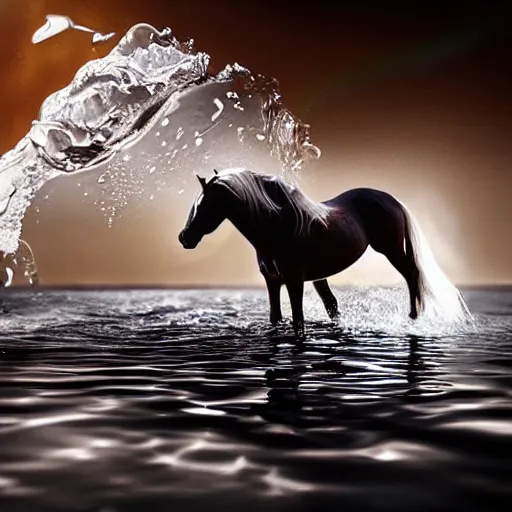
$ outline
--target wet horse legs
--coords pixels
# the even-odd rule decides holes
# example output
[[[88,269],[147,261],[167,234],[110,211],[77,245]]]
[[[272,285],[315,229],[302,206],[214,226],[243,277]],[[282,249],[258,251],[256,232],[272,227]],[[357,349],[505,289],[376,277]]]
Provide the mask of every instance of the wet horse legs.
[[[264,276],[266,282],[269,301],[270,309],[270,323],[274,326],[278,324],[282,320],[282,316],[280,300],[280,295],[282,284],[280,281],[267,276]]]
[[[300,337],[304,336],[304,327],[303,304],[303,300],[304,284],[303,280],[287,280],[285,283],[289,296],[292,313],[292,323],[296,335]]]
[[[313,285],[316,291],[320,297],[329,316],[333,320],[339,317],[338,303],[336,298],[332,292],[326,279],[321,279],[323,280],[314,281]]]
[[[270,323],[274,326],[278,324],[282,320],[282,316],[280,300],[280,294],[282,285],[282,281],[277,273],[273,271],[273,267],[266,264],[260,254],[257,254],[258,262],[260,271],[264,277],[267,289],[270,308]]]

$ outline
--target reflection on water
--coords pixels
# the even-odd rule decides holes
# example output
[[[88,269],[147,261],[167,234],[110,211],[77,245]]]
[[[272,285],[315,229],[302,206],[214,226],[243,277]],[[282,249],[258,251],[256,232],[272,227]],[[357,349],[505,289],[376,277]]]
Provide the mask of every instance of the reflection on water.
[[[477,315],[477,324],[441,333],[439,326],[417,324],[407,320],[405,290],[375,290],[338,290],[343,313],[340,325],[329,324],[316,297],[308,295],[306,312],[310,320],[305,341],[296,342],[288,325],[273,330],[267,326],[267,305],[264,291],[244,291],[2,292],[9,312],[0,317],[0,443],[0,493],[3,510],[162,510],[234,505],[250,510],[319,508],[353,510],[488,510],[489,497],[510,497],[510,439],[512,432],[510,363],[512,352],[510,307],[512,292],[466,291],[469,306]]]

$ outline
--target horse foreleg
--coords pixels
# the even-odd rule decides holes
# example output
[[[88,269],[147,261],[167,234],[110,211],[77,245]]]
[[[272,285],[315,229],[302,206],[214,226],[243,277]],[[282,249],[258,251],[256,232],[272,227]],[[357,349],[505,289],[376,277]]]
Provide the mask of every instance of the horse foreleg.
[[[285,282],[289,296],[292,313],[292,323],[296,335],[300,337],[304,336],[304,327],[303,304],[304,283],[303,280],[288,280]]]
[[[264,276],[265,278],[267,289],[270,308],[270,323],[274,326],[278,324],[282,319],[280,295],[282,284],[280,281],[271,278],[267,276]]]
[[[277,273],[272,271],[273,269],[267,266],[259,253],[257,255],[260,271],[264,277],[267,289],[270,309],[270,323],[275,326],[282,320],[281,304],[280,295],[282,285],[282,281]]]
[[[332,321],[339,317],[339,313],[337,300],[332,291],[326,279],[321,279],[323,280],[313,281],[313,285],[316,291],[320,297],[323,303],[327,313]]]

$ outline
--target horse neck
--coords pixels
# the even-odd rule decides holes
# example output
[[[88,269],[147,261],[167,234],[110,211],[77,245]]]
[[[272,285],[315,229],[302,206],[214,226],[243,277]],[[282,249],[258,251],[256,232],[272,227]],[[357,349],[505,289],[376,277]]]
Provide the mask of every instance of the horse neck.
[[[270,250],[276,239],[276,225],[274,216],[260,215],[262,216],[253,215],[242,202],[237,197],[232,203],[228,211],[227,218],[235,227],[253,246],[259,250]]]

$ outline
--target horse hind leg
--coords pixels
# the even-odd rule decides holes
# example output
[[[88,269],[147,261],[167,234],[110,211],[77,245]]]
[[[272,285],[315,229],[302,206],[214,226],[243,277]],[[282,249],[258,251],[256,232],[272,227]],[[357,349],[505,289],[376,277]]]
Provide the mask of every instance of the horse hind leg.
[[[419,288],[419,282],[418,273],[415,265],[403,251],[395,251],[397,252],[385,253],[384,254],[397,271],[403,276],[408,286],[410,302],[410,310],[409,317],[412,319],[418,319]]]
[[[337,300],[328,284],[327,279],[323,279],[321,280],[313,281],[313,285],[316,291],[320,297],[323,303],[327,313],[332,321],[339,317],[339,313],[338,304]]]
[[[398,272],[402,275],[406,282],[408,287],[410,303],[410,310],[409,317],[415,320],[418,316],[418,308],[421,303],[420,277],[410,242],[408,232],[408,227],[400,205],[393,200],[388,205],[389,207],[384,214],[379,220],[381,228],[379,231],[372,229],[369,242],[371,247],[376,251],[384,255]],[[375,221],[372,228],[379,224]]]

